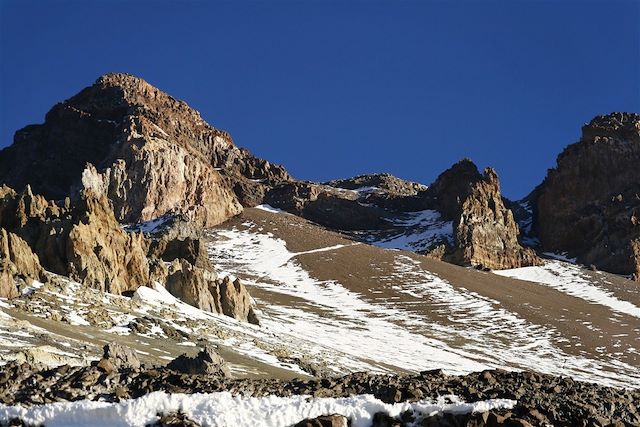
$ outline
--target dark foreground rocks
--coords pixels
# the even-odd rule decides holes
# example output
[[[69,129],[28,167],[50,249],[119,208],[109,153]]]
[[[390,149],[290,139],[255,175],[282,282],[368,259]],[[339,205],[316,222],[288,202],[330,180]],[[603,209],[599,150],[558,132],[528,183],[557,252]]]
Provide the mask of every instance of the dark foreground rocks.
[[[455,395],[467,402],[499,398],[517,400],[513,409],[468,415],[443,414],[426,419],[423,425],[480,426],[500,425],[539,426],[549,425],[572,426],[602,426],[606,425],[633,426],[640,425],[640,391],[612,388],[534,372],[485,371],[464,376],[451,376],[438,371],[428,371],[413,375],[393,376],[356,373],[337,378],[283,381],[272,379],[232,379],[218,373],[188,374],[164,367],[127,367],[107,372],[97,366],[81,367],[62,366],[51,369],[43,369],[25,364],[10,363],[0,368],[0,402],[9,405],[20,404],[29,405],[86,399],[112,401],[140,397],[155,390],[171,393],[205,393],[227,391],[235,395],[260,397],[270,395],[284,396],[305,395],[316,397],[347,397],[351,395],[370,394],[387,403],[436,399],[441,396]],[[377,426],[404,426],[409,422],[410,414],[405,414],[403,419],[383,420],[381,414]]]

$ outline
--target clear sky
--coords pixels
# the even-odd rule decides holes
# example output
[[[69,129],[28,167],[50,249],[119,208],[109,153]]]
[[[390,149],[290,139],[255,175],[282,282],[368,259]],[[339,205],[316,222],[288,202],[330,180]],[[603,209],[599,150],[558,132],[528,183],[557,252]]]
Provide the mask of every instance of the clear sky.
[[[468,156],[480,166],[495,166],[501,178],[504,194],[512,198],[522,197],[540,182],[562,148],[578,139],[581,125],[597,114],[615,111],[640,111],[640,1],[535,1],[355,1],[165,1],[141,2],[0,0],[0,148],[11,143],[15,130],[31,123],[41,123],[50,107],[94,82],[99,75],[114,71],[135,74],[195,107],[211,125],[230,131],[236,143],[273,162],[282,164],[299,179],[322,180],[370,172],[386,172],[428,184],[451,163]]]

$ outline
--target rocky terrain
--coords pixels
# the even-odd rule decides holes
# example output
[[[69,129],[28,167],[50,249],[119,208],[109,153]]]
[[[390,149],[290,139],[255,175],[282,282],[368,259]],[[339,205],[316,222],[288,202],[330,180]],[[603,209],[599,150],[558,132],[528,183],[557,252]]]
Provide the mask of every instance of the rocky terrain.
[[[240,202],[251,203],[252,193],[260,194],[260,184],[249,180],[281,181],[289,178],[284,169],[256,158],[235,146],[229,134],[211,127],[203,121],[198,112],[138,78],[123,74],[108,74],[75,96],[55,106],[47,113],[44,124],[28,126],[16,132],[13,145],[3,150],[0,156],[0,181],[18,190],[29,184],[35,192],[56,200],[70,195],[80,186],[82,173],[87,163],[95,165],[100,171],[117,219],[123,222],[133,223],[153,219],[170,212],[184,214],[191,220],[209,226],[217,224],[243,210]]]
[[[182,234],[170,231],[175,227],[164,227],[160,230],[151,229],[146,238],[142,232],[128,232],[122,229],[115,217],[105,184],[93,166],[89,165],[82,173],[82,189],[77,201],[71,202],[68,197],[59,205],[33,193],[29,185],[19,194],[5,185],[0,190],[0,223],[3,267],[0,285],[0,298],[16,298],[35,280],[42,282],[57,281],[62,276],[100,291],[116,294],[127,293],[156,282],[163,283],[171,293],[189,304],[207,311],[225,314],[245,321],[258,322],[245,287],[238,280],[232,281],[228,278],[219,279],[205,255],[198,255],[198,251],[204,252],[198,239],[194,238],[198,231],[188,226],[182,227]]]
[[[498,175],[491,167],[481,172],[469,158],[455,163],[428,186],[384,174],[371,174],[319,183],[296,180],[287,171],[236,146],[230,135],[209,125],[193,109],[137,77],[111,73],[48,112],[43,123],[16,131],[14,143],[0,153],[0,423],[62,425],[82,417],[108,425],[207,425],[344,426],[639,425],[640,282],[640,247],[638,154],[640,150],[640,115],[625,112],[599,116],[584,127],[581,141],[566,148],[543,183],[522,201],[510,201],[502,197]]]
[[[94,366],[72,367],[66,365],[51,369],[40,369],[36,366],[13,364],[6,365],[0,373],[0,401],[6,403],[20,402],[26,407],[43,403],[76,401],[88,398],[109,402],[120,402],[159,391],[170,393],[212,393],[225,391],[244,398],[256,398],[272,396],[286,397],[304,395],[313,398],[345,398],[352,396],[370,395],[386,404],[396,404],[404,402],[435,401],[444,396],[458,396],[468,402],[503,399],[518,402],[507,409],[484,411],[472,414],[449,412],[431,413],[408,409],[395,418],[385,411],[375,412],[372,427],[392,426],[401,427],[410,425],[429,426],[463,425],[467,426],[628,425],[638,425],[640,421],[640,392],[610,388],[532,372],[484,371],[464,376],[450,376],[439,370],[421,372],[415,375],[387,376],[361,372],[337,378],[283,381],[266,379],[229,379],[223,362],[211,348],[205,348],[194,358],[180,357],[161,367],[144,367],[130,350],[114,344],[105,345],[103,358]],[[347,417],[333,415],[330,424],[321,425],[338,426],[351,420]],[[313,420],[300,421],[296,426],[313,425]],[[166,417],[172,415],[168,411],[157,415]]]
[[[586,265],[592,265],[607,271],[640,277],[640,180],[640,115],[629,113],[614,113],[609,115],[599,116],[583,127],[581,140],[567,147],[558,157],[556,167],[551,169],[535,195],[535,221],[542,246],[549,251],[564,252]]]

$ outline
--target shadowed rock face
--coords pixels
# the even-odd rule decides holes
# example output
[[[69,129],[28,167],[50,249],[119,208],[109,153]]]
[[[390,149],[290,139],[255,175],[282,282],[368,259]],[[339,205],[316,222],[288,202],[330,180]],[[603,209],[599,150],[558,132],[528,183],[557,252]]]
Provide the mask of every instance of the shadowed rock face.
[[[533,251],[522,247],[519,242],[519,230],[510,209],[506,207],[501,195],[498,177],[493,169],[487,168],[483,176],[471,160],[464,159],[442,173],[432,185],[428,187],[384,174],[362,176],[320,184],[304,182],[288,182],[270,189],[265,196],[266,203],[333,229],[346,232],[357,238],[363,236],[357,232],[393,232],[393,224],[406,213],[427,210],[437,211],[444,221],[452,221],[454,230],[453,245],[437,245],[427,249],[426,253],[434,257],[458,264],[494,269],[514,268],[536,264],[540,261]]]
[[[53,107],[42,125],[31,125],[16,132],[13,145],[0,152],[0,182],[16,188],[30,184],[35,192],[51,199],[61,199],[74,193],[74,189],[79,188],[82,173],[87,162],[94,164],[101,173],[117,219],[126,222],[137,222],[152,219],[169,212],[180,213],[205,226],[215,225],[242,211],[241,201],[248,204],[260,202],[261,187],[270,183],[290,179],[285,170],[255,157],[246,151],[235,146],[229,135],[208,125],[195,110],[138,78],[123,74],[110,74],[104,76],[72,98]],[[233,188],[243,197],[239,201]]]
[[[212,346],[206,346],[194,357],[189,357],[185,355],[180,356],[167,364],[166,368],[170,370],[186,374],[205,375],[215,375],[223,378],[230,376],[230,372],[224,360],[220,357]]]
[[[617,273],[640,276],[640,115],[629,113],[614,113],[596,118],[582,128],[582,137],[579,142],[568,146],[558,157],[556,167],[551,169],[540,187],[536,205],[536,218],[539,235],[542,245],[546,250],[557,252],[567,252],[584,264],[592,264],[601,269]]]

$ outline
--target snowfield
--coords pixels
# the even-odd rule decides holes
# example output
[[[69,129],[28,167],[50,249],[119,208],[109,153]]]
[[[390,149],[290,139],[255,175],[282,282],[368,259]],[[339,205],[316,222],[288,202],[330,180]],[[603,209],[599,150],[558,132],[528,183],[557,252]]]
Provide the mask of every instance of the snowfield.
[[[513,400],[497,399],[466,403],[454,396],[442,396],[435,402],[426,400],[410,403],[386,404],[370,395],[358,395],[345,398],[312,398],[308,396],[247,398],[232,395],[228,392],[201,394],[169,394],[162,392],[154,392],[139,398],[117,403],[83,401],[47,404],[28,408],[0,405],[0,420],[7,421],[17,417],[30,424],[44,424],[48,427],[82,427],[90,425],[96,427],[123,427],[127,426],[142,427],[157,420],[159,415],[180,411],[199,424],[212,427],[288,427],[304,419],[330,414],[340,414],[352,419],[352,427],[370,427],[374,414],[383,411],[394,417],[408,410],[412,410],[418,419],[444,412],[458,414],[488,411],[494,409],[511,409],[517,402]]]

